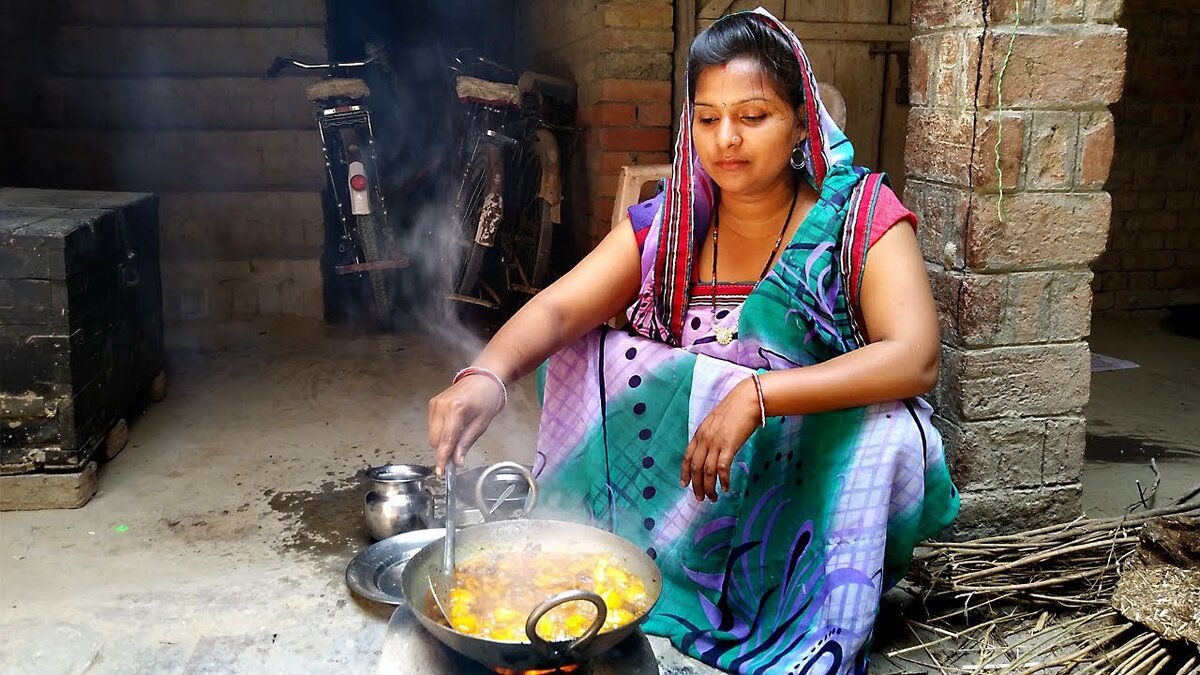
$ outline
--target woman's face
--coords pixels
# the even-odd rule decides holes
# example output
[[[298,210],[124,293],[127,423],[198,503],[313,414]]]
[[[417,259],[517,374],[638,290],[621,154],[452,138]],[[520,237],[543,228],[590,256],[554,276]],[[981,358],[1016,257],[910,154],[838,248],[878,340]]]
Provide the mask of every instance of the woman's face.
[[[723,65],[710,66],[702,70],[697,81],[692,127],[694,144],[702,165],[722,191],[751,194],[768,190],[781,180],[787,180],[790,169],[788,165],[794,146],[806,136],[799,115],[776,88],[769,76],[755,60],[744,56]]]

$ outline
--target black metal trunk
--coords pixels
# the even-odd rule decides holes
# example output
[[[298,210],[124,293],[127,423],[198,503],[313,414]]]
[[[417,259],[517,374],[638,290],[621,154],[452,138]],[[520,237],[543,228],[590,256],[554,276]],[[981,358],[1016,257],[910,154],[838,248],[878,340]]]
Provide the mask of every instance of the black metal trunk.
[[[95,455],[113,424],[141,408],[151,383],[163,368],[162,292],[159,266],[158,199],[146,194],[0,188],[0,475],[43,470],[76,471]]]

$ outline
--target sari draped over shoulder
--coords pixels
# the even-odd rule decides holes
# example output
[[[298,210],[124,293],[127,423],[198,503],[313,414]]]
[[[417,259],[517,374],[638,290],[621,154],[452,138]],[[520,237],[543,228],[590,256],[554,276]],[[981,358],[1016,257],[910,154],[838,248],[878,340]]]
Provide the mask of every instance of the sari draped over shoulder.
[[[791,37],[807,78],[809,145],[804,175],[820,196],[769,274],[735,307],[737,331],[733,344],[719,347],[705,321],[710,309],[703,301],[691,304],[691,266],[706,230],[716,188],[694,159],[685,110],[672,178],[662,196],[630,211],[643,236],[642,286],[627,330],[597,329],[551,357],[543,373],[543,412],[534,467],[547,502],[634,542],[655,559],[663,575],[663,593],[644,627],[647,632],[668,637],[678,649],[710,665],[738,673],[864,673],[880,594],[906,572],[915,544],[945,528],[957,513],[958,501],[928,404],[918,398],[805,416],[771,417],[736,454],[729,489],[715,502],[697,502],[690,488],[679,487],[680,464],[694,431],[718,402],[750,373],[810,366],[857,349],[865,343],[856,310],[864,237],[883,177],[851,165],[851,145],[826,114],[798,40],[780,22],[761,10],[754,14]]]

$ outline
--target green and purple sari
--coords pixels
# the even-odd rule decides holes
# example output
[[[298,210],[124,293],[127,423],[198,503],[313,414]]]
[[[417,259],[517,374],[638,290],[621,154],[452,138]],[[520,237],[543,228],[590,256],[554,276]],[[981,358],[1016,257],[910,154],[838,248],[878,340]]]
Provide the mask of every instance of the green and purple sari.
[[[905,573],[915,544],[948,526],[959,507],[929,406],[919,398],[813,415],[772,418],[748,440],[735,457],[730,489],[715,502],[697,502],[690,488],[679,488],[680,465],[691,436],[710,410],[749,373],[809,366],[842,355],[867,343],[855,307],[882,177],[851,165],[852,146],[826,113],[799,40],[778,21],[761,10],[754,14],[790,38],[805,72],[809,138],[804,176],[821,195],[770,273],[757,285],[694,286],[692,265],[706,233],[716,188],[695,159],[690,136],[691,109],[684,112],[672,179],[662,195],[630,210],[642,249],[643,284],[627,331],[595,330],[553,357],[544,372],[543,409],[535,469],[548,502],[577,512],[645,549],[663,571],[663,594],[644,627],[647,632],[668,637],[680,651],[711,665],[737,673],[863,673],[881,592]],[[716,341],[712,322],[737,326],[736,340],[725,346]]]

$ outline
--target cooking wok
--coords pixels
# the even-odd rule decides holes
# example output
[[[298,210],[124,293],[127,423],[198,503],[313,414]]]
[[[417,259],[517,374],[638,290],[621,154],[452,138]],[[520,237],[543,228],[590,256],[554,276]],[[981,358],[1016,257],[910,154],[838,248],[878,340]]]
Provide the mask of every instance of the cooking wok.
[[[435,637],[456,652],[491,667],[517,670],[548,669],[588,660],[617,645],[643,621],[661,593],[661,576],[653,560],[636,546],[608,532],[580,524],[549,520],[509,520],[485,523],[461,530],[456,535],[456,560],[465,561],[481,556],[536,555],[527,548],[540,545],[545,550],[570,552],[582,555],[605,554],[622,563],[628,572],[642,579],[650,600],[647,610],[625,625],[607,632],[599,633],[607,614],[607,607],[601,597],[589,591],[569,591],[549,598],[532,611],[526,623],[526,633],[530,643],[504,642],[465,634],[444,625],[433,617],[438,611],[430,599],[430,573],[439,573],[445,539],[440,539],[427,545],[410,560],[401,577],[401,590],[418,621]],[[585,600],[597,606],[597,619],[581,636],[573,640],[554,642],[543,640],[534,629],[538,620],[553,607],[575,600]]]

